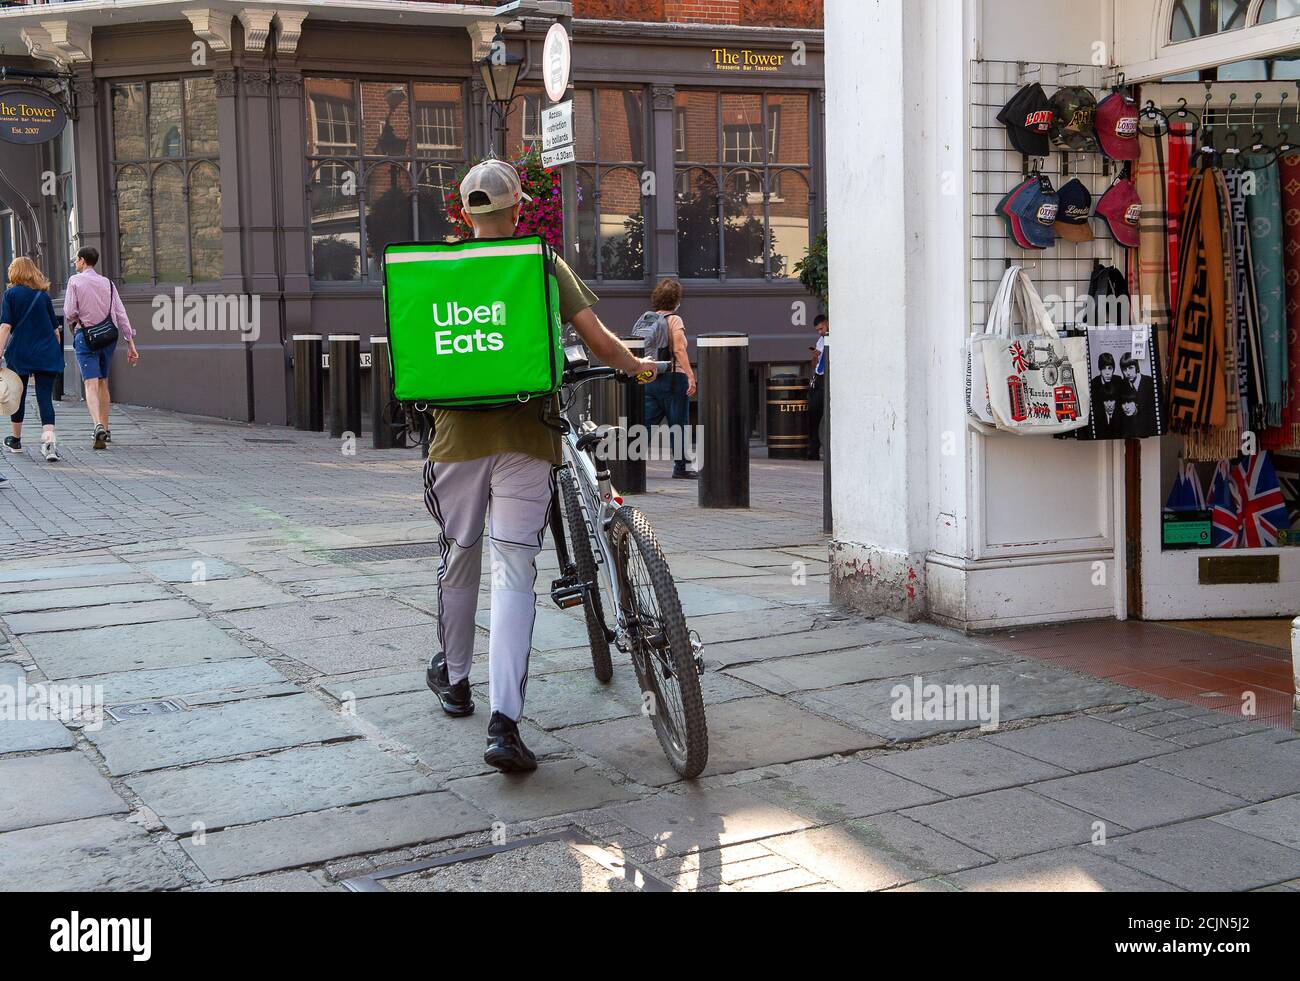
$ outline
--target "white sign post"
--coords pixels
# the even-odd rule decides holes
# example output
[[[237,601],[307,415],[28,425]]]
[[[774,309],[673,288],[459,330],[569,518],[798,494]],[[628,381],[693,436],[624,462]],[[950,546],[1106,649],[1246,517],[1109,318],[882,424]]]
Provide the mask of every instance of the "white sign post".
[[[571,46],[568,33],[562,24],[556,22],[549,30],[544,41],[543,54],[543,77],[546,93],[552,102],[558,102],[563,99],[568,86],[571,68]]]

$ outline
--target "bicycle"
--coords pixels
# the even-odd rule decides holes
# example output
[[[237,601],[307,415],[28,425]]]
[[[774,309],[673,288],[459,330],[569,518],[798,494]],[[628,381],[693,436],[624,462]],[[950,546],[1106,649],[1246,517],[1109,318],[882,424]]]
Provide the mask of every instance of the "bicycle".
[[[688,780],[700,775],[708,761],[708,735],[700,679],[703,672],[702,646],[698,635],[688,629],[673,576],[648,520],[639,509],[625,504],[612,483],[608,465],[598,457],[599,446],[618,432],[614,426],[598,426],[590,420],[575,425],[562,415],[564,463],[555,470],[556,490],[550,520],[561,576],[552,583],[551,598],[561,610],[583,605],[595,676],[607,685],[613,677],[610,643],[630,656],[657,737],[675,771]],[[567,347],[563,403],[566,411],[579,387],[592,381],[626,376],[608,368],[592,368],[581,345]],[[613,629],[606,622],[604,595],[609,596],[614,614]],[[660,372],[670,370],[671,364],[662,363]]]

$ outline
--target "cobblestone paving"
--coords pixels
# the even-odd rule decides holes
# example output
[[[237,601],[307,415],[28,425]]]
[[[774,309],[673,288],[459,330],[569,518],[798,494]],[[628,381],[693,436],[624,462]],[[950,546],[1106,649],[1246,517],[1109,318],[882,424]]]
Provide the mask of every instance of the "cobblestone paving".
[[[861,618],[830,607],[817,466],[753,460],[753,510],[701,512],[693,488],[652,465],[649,494],[635,500],[655,522],[678,580],[688,617],[704,639],[711,759],[703,778],[684,785],[666,765],[624,657],[611,686],[593,680],[582,620],[541,598],[523,733],[543,764],[530,778],[504,778],[482,765],[484,714],[456,721],[441,715],[422,678],[436,632],[436,567],[414,547],[383,555],[349,550],[430,543],[437,534],[419,499],[419,462],[409,450],[347,454],[329,438],[132,409],[115,416],[113,449],[97,454],[65,437],[65,462],[52,467],[25,455],[0,462],[12,485],[0,492],[0,519],[17,545],[0,564],[0,691],[40,684],[90,686],[123,722],[0,721],[0,888],[338,890],[346,879],[433,856],[572,827],[677,890],[1297,889],[1300,867],[1300,741],[1287,734],[1057,669],[935,627]],[[405,877],[400,888],[493,887],[504,875],[529,888],[626,889],[628,881],[549,845],[468,872]],[[897,709],[917,680],[998,694],[999,723]],[[473,683],[485,702],[487,629],[479,629]],[[556,560],[544,552],[538,591],[545,592]]]

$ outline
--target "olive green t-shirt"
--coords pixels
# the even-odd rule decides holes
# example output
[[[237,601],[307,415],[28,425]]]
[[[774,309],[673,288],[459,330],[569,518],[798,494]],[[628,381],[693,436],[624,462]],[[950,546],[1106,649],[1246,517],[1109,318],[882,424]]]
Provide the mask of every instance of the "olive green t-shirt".
[[[545,460],[557,465],[562,462],[561,438],[558,429],[543,422],[544,417],[559,420],[559,397],[551,396],[520,404],[478,411],[434,409],[435,434],[430,447],[429,459],[438,462],[461,462],[504,453],[519,453]],[[575,274],[563,259],[556,256],[556,273],[561,321],[568,324],[579,313],[595,304],[599,299]]]

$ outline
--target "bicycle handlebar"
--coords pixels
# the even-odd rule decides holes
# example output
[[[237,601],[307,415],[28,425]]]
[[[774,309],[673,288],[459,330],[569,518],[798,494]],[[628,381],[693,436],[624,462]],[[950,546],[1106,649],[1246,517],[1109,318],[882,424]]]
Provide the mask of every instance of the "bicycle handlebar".
[[[584,383],[600,379],[616,378],[620,380],[627,380],[630,376],[613,368],[605,367],[598,367],[565,371],[562,383],[571,385]],[[656,368],[660,376],[669,373],[673,368],[673,364],[669,362],[655,362]]]

